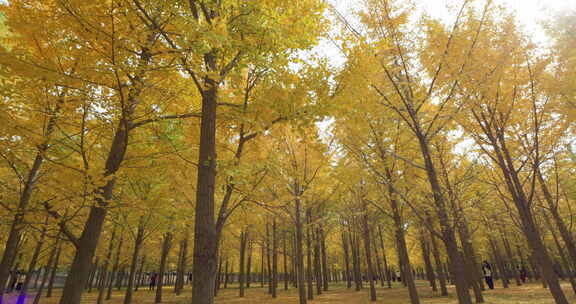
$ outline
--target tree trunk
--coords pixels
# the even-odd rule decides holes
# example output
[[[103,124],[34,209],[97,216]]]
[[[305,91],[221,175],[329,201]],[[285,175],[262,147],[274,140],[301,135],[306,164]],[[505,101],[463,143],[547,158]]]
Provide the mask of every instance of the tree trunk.
[[[165,233],[163,242],[162,249],[158,279],[155,298],[155,303],[162,303],[162,291],[164,283],[164,277],[166,270],[166,266],[169,253],[171,246],[172,238],[173,236],[171,232]]]
[[[44,142],[40,144],[32,165],[26,177],[16,210],[14,212],[14,217],[12,221],[0,263],[0,303],[2,302],[4,291],[12,265],[17,254],[18,244],[20,240],[22,230],[24,226],[24,219],[25,211],[30,201],[35,188],[38,177],[44,160],[44,156],[48,149],[49,139],[55,127],[61,107],[64,102],[64,98],[59,98],[55,110],[49,118],[44,135]]]
[[[377,300],[376,296],[376,292],[374,280],[374,275],[372,263],[371,250],[371,237],[370,233],[368,215],[367,202],[363,199],[363,232],[364,246],[366,258],[367,274],[367,278],[369,282],[370,290],[370,299],[373,303]]]
[[[303,242],[302,220],[301,201],[299,195],[300,192],[298,184],[295,184],[295,221],[296,226],[295,249],[296,269],[297,285],[299,297],[299,304],[305,304],[307,303],[305,282],[304,273]]]
[[[225,262],[224,277],[224,289],[226,289],[228,288],[229,272],[229,262],[227,257]]]
[[[57,239],[51,251],[50,250],[50,255],[46,264],[43,274],[39,289],[38,289],[34,299],[33,304],[39,304],[40,299],[42,295],[44,287],[46,284],[49,276],[50,270],[52,266],[59,247],[59,240]]]
[[[273,217],[272,232],[272,286],[272,298],[276,298],[277,296],[277,292],[278,272],[278,266],[277,245],[277,235],[276,230],[277,230],[275,217],[274,219]]]
[[[283,240],[283,258],[284,282],[284,290],[288,291],[288,287],[289,283],[288,284],[289,278],[289,274],[290,272],[288,268],[287,258],[288,254],[286,240],[286,234],[284,234],[283,237],[282,242]]]
[[[432,245],[432,250],[435,262],[437,274],[438,274],[438,278],[440,285],[441,294],[442,296],[446,296],[448,295],[446,278],[440,255],[439,249],[437,245],[435,237],[431,231],[430,234],[430,241]]]
[[[144,226],[143,219],[141,216],[139,225],[137,230],[137,234],[135,239],[132,259],[130,267],[130,271],[128,280],[128,284],[125,295],[124,300],[124,304],[131,304],[132,300],[136,276],[136,272],[138,261],[139,253],[143,243],[144,239]]]
[[[469,282],[470,286],[472,286],[475,297],[476,303],[483,303],[484,299],[482,294],[481,281],[482,275],[480,271],[480,267],[477,263],[477,261],[473,245],[472,244],[471,236],[468,228],[468,224],[465,217],[462,214],[462,219],[458,227],[458,232],[460,236],[461,241],[464,253],[464,258],[467,268],[467,272],[469,275]]]
[[[41,251],[45,240],[47,228],[47,219],[41,231],[40,238],[35,249],[31,259],[25,279],[20,291],[17,301],[17,304],[24,304],[27,294],[28,287],[31,281],[33,273],[35,268]]]
[[[349,230],[349,234],[352,256],[353,270],[355,285],[355,291],[360,291],[362,288],[362,279],[359,260],[359,248],[357,238],[352,231],[350,226],[349,225],[350,232]]]
[[[314,249],[314,275],[316,283],[316,287],[317,295],[321,295],[322,293],[323,277],[322,279],[321,260],[319,233],[317,228],[313,230],[313,234],[312,232],[313,237]]]
[[[393,216],[395,224],[395,232],[401,264],[400,265],[403,275],[402,280],[408,288],[411,302],[413,304],[420,304],[418,293],[415,284],[410,261],[406,244],[405,240],[403,224],[400,213],[398,205],[396,199],[391,199],[391,204],[393,211]]]
[[[180,260],[178,265],[178,269],[176,282],[175,287],[175,294],[180,295],[184,287],[186,278],[185,278],[187,263],[188,240],[188,232],[186,232],[184,237],[181,242],[181,252],[179,258]]]
[[[572,234],[563,220],[558,211],[558,205],[555,203],[551,193],[550,192],[539,168],[538,168],[537,172],[537,176],[539,181],[544,198],[547,202],[554,221],[557,227],[564,242],[567,252],[571,259],[571,265],[573,269],[576,269],[576,243]]]
[[[306,211],[307,226],[306,233],[307,235],[306,239],[307,245],[307,281],[308,287],[307,292],[308,300],[313,300],[313,274],[312,253],[311,230],[312,229],[311,224],[311,211],[308,207]]]
[[[376,238],[373,238],[373,244],[372,244],[375,256],[377,267],[378,276],[380,281],[381,287],[384,287],[385,285],[385,274],[384,276],[382,265],[380,256],[377,244]]]
[[[490,245],[492,249],[493,255],[500,273],[501,278],[503,286],[503,288],[509,288],[509,275],[499,250],[498,245],[495,240],[491,237],[489,239]]]
[[[378,226],[380,243],[381,247],[382,254],[383,260],[384,273],[387,281],[388,288],[392,288],[391,280],[391,276],[388,265],[384,242],[381,226]]]
[[[246,288],[250,288],[250,284],[252,280],[251,276],[252,276],[251,270],[252,254],[252,243],[249,238],[247,238],[248,242],[248,255],[246,269],[246,274],[247,272],[246,279]]]
[[[329,281],[329,274],[327,256],[326,243],[323,226],[321,222],[320,225],[319,230],[320,234],[319,234],[321,245],[322,262],[322,266],[323,272],[322,270],[323,278],[323,289],[324,291],[328,291],[329,285],[328,287]]]
[[[571,266],[555,231],[548,216],[544,212],[544,218],[547,225],[551,233],[559,255],[566,266],[568,271],[568,278],[574,293],[576,293],[576,281],[574,277],[574,273],[570,266]]]
[[[449,258],[451,271],[454,277],[454,281],[459,304],[471,304],[471,300],[467,284],[466,275],[463,262],[458,247],[454,231],[449,219],[442,188],[440,184],[436,169],[432,160],[432,156],[427,138],[422,131],[419,124],[415,124],[415,129],[418,139],[422,156],[424,160],[427,175],[434,199],[435,208],[441,229],[442,239],[445,245],[447,254]],[[414,116],[414,113],[409,114]]]
[[[425,266],[425,271],[426,277],[429,282],[433,292],[437,292],[436,280],[434,272],[431,261],[430,252],[430,247],[428,242],[426,239],[425,234],[424,236],[423,232],[420,238],[420,242],[422,253],[423,258]]]
[[[348,289],[352,287],[352,282],[350,273],[349,248],[348,243],[348,239],[344,230],[344,227],[342,227],[342,243],[345,266],[345,278],[347,283],[347,287]]]
[[[110,300],[111,298],[114,281],[119,275],[118,273],[119,269],[120,257],[123,244],[123,229],[120,234],[120,238],[117,247],[115,259],[112,270],[110,274],[110,279],[108,283],[108,287],[107,291],[106,300]]]
[[[48,298],[52,296],[52,293],[55,280],[56,274],[59,264],[59,262],[62,250],[62,246],[63,246],[61,242],[58,242],[57,248],[58,246],[58,248],[55,259],[54,258],[54,263],[51,268],[50,280],[49,281],[48,286],[47,293],[46,297]]]
[[[248,236],[247,234],[248,233],[243,230],[240,235],[240,251],[239,272],[239,297],[244,297],[245,293],[244,287],[245,277],[245,256],[247,240]]]

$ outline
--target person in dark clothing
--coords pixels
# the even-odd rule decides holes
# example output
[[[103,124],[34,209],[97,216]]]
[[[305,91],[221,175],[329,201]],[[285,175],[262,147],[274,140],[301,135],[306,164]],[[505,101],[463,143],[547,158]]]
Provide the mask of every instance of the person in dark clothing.
[[[153,290],[154,289],[156,285],[157,276],[158,275],[154,272],[150,274],[150,277],[149,290]]]
[[[191,271],[188,275],[188,283],[192,284],[190,283],[192,283],[193,275]]]
[[[482,265],[482,269],[486,283],[490,289],[494,289],[494,287],[492,269],[491,265],[486,261],[484,261]]]
[[[526,283],[527,275],[527,271],[524,265],[520,265],[522,266],[519,266],[519,275],[522,282],[522,283]]]

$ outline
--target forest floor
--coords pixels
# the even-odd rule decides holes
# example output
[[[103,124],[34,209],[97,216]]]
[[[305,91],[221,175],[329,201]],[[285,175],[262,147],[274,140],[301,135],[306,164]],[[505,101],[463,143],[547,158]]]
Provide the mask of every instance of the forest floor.
[[[484,291],[485,304],[553,304],[554,300],[547,289],[542,288],[541,284],[526,284],[520,287],[512,285],[507,290],[498,286],[495,290]],[[283,291],[283,285],[280,281],[278,297],[274,300],[267,293],[267,288],[253,287],[246,290],[245,298],[239,298],[237,285],[227,289],[221,289],[216,299],[216,304],[298,304],[298,296],[296,289],[292,288],[288,291]],[[366,304],[370,303],[367,289],[355,293],[353,288],[349,290],[343,285],[331,285],[330,290],[319,296],[315,295],[314,300],[308,302],[320,304]],[[393,304],[400,304],[409,303],[408,291],[396,283],[392,289],[378,287],[377,291],[378,303]],[[451,288],[449,297],[441,297],[437,294],[432,293],[426,282],[418,281],[420,299],[422,304],[456,304],[455,291]],[[189,287],[179,296],[174,295],[173,288],[166,287],[164,291],[162,303],[171,304],[190,304],[190,291]],[[154,304],[155,292],[142,289],[135,293],[133,304]],[[107,304],[121,304],[124,296],[124,291],[114,291],[112,298]],[[96,302],[97,292],[85,293],[82,303],[92,304]],[[40,304],[58,304],[59,290],[55,291],[54,297],[41,299]],[[569,284],[562,284],[570,303],[576,303],[576,298],[570,288]],[[14,304],[10,299],[6,304]],[[32,299],[25,302],[31,303]]]

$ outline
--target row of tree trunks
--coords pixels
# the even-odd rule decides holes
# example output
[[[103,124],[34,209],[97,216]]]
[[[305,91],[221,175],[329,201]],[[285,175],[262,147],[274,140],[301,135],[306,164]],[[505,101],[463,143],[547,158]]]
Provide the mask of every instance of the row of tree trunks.
[[[134,286],[136,275],[136,271],[138,260],[139,255],[142,244],[144,240],[144,220],[142,216],[140,219],[136,236],[134,243],[134,247],[132,259],[130,267],[130,272],[128,282],[128,286],[125,295],[124,300],[124,304],[131,304],[133,294]]]

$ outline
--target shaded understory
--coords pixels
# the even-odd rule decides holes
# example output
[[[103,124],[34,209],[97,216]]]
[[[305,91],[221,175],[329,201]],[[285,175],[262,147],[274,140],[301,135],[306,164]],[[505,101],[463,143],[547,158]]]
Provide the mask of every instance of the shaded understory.
[[[541,284],[526,284],[520,287],[512,286],[508,289],[498,288],[484,293],[487,304],[553,304],[554,302],[547,289],[542,288]],[[298,297],[297,290],[293,288],[286,292],[279,286],[278,298],[272,299],[267,293],[267,288],[263,288],[257,287],[246,289],[246,295],[243,299],[238,297],[238,289],[234,287],[220,290],[216,300],[216,304],[265,304],[270,303],[287,304],[298,303]],[[315,297],[310,303],[335,303],[358,304],[370,303],[368,289],[356,292],[352,289],[348,290],[342,285],[331,285],[331,290]],[[374,303],[399,304],[409,303],[408,290],[396,284],[392,289],[378,287],[377,291],[378,301]],[[441,297],[434,293],[426,286],[426,282],[419,281],[418,286],[422,304],[456,304],[457,300],[454,296],[454,290],[450,289],[450,297]],[[184,292],[179,296],[174,295],[173,288],[165,288],[164,299],[163,303],[170,304],[190,304],[190,288],[188,285]],[[133,304],[147,304],[154,303],[154,292],[142,289],[135,293]],[[111,300],[105,303],[114,304],[123,303],[124,291],[115,291]],[[96,302],[97,292],[84,294],[82,303],[91,304]],[[59,289],[51,299],[43,298],[39,303],[46,304],[57,304],[59,297]],[[576,298],[572,293],[567,283],[562,286],[571,303],[576,303]],[[6,304],[14,304],[11,300]],[[25,303],[31,303],[30,299]]]

